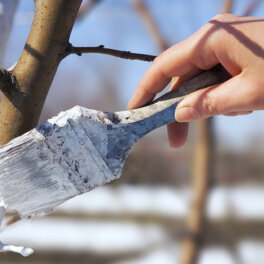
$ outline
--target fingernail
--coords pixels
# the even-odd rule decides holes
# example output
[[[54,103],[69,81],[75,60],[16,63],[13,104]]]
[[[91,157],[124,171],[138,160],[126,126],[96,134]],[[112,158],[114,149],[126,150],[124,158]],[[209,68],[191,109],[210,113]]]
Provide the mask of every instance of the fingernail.
[[[171,83],[169,90],[171,91],[175,89],[179,81],[179,77],[173,77]]]
[[[178,109],[177,107],[175,116],[176,120],[176,121],[181,122],[187,122],[198,119],[200,116],[198,112],[195,108],[191,107],[187,106],[189,107],[182,107]]]
[[[254,111],[238,111],[236,112],[232,112],[224,114],[226,116],[232,116],[243,115],[247,115],[252,113]]]
[[[250,114],[254,111],[241,111],[236,113],[239,115],[245,115]]]

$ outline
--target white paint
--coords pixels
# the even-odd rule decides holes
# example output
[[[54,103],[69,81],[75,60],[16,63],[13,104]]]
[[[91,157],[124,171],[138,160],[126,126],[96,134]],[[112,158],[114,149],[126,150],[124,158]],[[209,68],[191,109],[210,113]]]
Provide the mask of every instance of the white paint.
[[[33,252],[33,250],[31,248],[23,246],[17,246],[6,244],[5,244],[0,241],[0,252],[11,252],[18,253],[25,257],[26,257],[32,254]],[[1,227],[2,222],[5,215],[6,209],[4,202],[0,199],[0,227]]]
[[[0,226],[1,228],[2,222],[3,220],[5,215],[6,209],[5,205],[2,199],[0,199]]]
[[[0,252],[11,252],[20,254],[25,257],[29,256],[30,255],[34,252],[33,249],[29,248],[30,247],[21,246],[17,246],[5,244],[0,241]]]
[[[0,196],[4,201],[8,210],[15,210],[23,217],[48,213],[57,205],[77,195],[92,189],[116,178],[105,163],[97,149],[86,134],[81,121],[94,122],[83,117],[83,112],[81,107],[76,107],[66,112],[62,112],[57,116],[49,120],[38,129],[34,129],[23,135],[13,140],[6,145],[0,148]]]

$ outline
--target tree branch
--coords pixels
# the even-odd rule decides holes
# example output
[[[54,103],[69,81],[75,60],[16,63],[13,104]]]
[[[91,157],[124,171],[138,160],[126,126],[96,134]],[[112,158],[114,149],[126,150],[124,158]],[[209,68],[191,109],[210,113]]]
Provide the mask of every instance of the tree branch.
[[[230,13],[232,12],[233,4],[234,6],[234,1],[232,0],[224,0],[223,3],[222,9],[222,13]]]
[[[23,103],[26,97],[25,96],[22,92],[18,89],[16,80],[15,76],[12,75],[12,72],[6,70],[1,68],[0,71],[0,90],[13,104],[16,108],[19,108]]]
[[[156,57],[156,56],[146,54],[134,53],[133,53],[129,51],[121,51],[119,50],[106,48],[102,45],[95,47],[75,47],[70,44],[67,48],[65,53],[65,57],[71,54],[75,54],[79,56],[80,56],[85,53],[98,53],[113,56],[124,59],[137,60],[152,62]]]
[[[248,5],[242,14],[244,16],[248,16],[252,15],[252,14],[257,8],[260,4],[261,4],[262,0],[252,0]]]
[[[36,126],[45,101],[46,96],[48,92],[59,64],[63,58],[64,53],[69,41],[70,34],[82,0],[75,0],[71,1],[65,0],[56,1],[52,0],[35,0],[35,4],[36,8],[34,18],[27,41],[20,57],[12,73],[12,77],[16,80],[16,87],[23,96],[23,100],[19,104],[15,104],[6,94],[2,96],[0,104],[0,145],[6,143],[13,138],[22,134]]]
[[[213,127],[213,118],[210,118],[197,121],[197,139],[194,151],[194,161],[192,175],[191,179],[192,183],[191,187],[192,191],[192,199],[186,222],[187,228],[192,235],[183,239],[182,242],[182,248],[180,262],[182,264],[192,264],[197,263],[202,249],[205,232],[206,217],[205,213],[206,203],[208,198],[208,194],[211,187],[214,171],[215,153],[215,143]],[[222,13],[230,13],[234,4],[233,0],[224,0],[222,9]]]
[[[88,13],[92,10],[94,6],[100,2],[102,0],[89,0],[87,1],[81,5],[81,6],[78,13],[77,17],[77,21],[83,19],[87,14]]]
[[[133,3],[136,10],[142,18],[145,23],[147,26],[155,41],[158,45],[159,47],[162,51],[167,49],[169,46],[166,42],[164,38],[160,32],[158,28],[154,18],[152,15],[144,2],[145,1],[139,0],[133,0]]]

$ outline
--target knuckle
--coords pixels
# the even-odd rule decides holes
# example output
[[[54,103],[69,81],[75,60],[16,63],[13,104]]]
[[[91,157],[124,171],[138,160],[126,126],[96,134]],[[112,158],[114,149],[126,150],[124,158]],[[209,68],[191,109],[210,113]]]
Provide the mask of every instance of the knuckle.
[[[218,108],[216,104],[216,100],[212,97],[210,93],[208,93],[204,96],[203,100],[202,107],[201,111],[205,113],[205,114],[212,115],[218,115],[219,113],[219,112]]]
[[[153,61],[154,66],[155,65],[159,63],[158,62],[160,61],[160,56],[157,56]]]
[[[162,52],[161,54],[154,59],[153,62],[154,65],[159,65],[160,64],[162,60],[164,55],[163,54]]]
[[[148,94],[152,96],[155,96],[157,94],[149,88],[143,87],[143,91]]]
[[[167,56],[164,52],[162,53],[154,59],[152,66],[152,67],[156,69],[156,70],[159,74],[161,77],[162,75],[162,79],[166,79],[170,78],[168,73],[166,71],[164,66],[166,59],[167,61]]]
[[[247,78],[247,83],[248,81],[247,87],[251,87],[251,89],[249,91],[247,100],[246,105],[247,103],[248,107],[255,109],[264,108],[264,97],[263,93],[264,85],[264,79],[260,78]]]
[[[214,20],[221,22],[225,22],[233,20],[237,17],[236,15],[228,13],[220,13],[216,15],[211,19]]]
[[[216,14],[212,19],[212,20],[223,21],[225,20],[226,16],[226,14]]]
[[[264,88],[264,78],[254,78],[254,80],[249,80],[249,82],[253,83],[253,84],[255,88],[255,90],[260,91],[262,92]]]
[[[247,105],[252,108],[255,109],[260,107],[264,107],[264,100],[263,96],[260,96],[259,93],[257,93],[253,91],[252,91],[249,96]]]

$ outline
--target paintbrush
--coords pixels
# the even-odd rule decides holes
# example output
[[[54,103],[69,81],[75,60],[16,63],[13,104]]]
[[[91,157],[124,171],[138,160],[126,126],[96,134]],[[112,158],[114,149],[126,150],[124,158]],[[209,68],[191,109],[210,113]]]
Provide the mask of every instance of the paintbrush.
[[[164,95],[147,106],[130,111],[112,112],[104,112],[88,109],[78,106],[61,113],[21,136],[14,139],[0,148],[0,198],[7,209],[17,211],[23,217],[42,213],[47,214],[57,205],[69,199],[120,177],[125,160],[130,150],[138,140],[154,129],[175,121],[174,113],[178,102],[186,95],[198,89],[221,83],[230,77],[224,69],[218,65],[209,71],[205,71],[181,85],[176,89]]]

